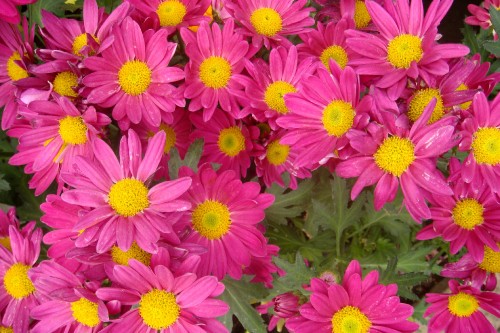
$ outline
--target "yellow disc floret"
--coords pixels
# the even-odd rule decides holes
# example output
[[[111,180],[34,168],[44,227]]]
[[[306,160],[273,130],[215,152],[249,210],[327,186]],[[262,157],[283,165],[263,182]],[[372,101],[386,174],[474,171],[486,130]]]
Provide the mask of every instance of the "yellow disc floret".
[[[90,301],[85,298],[80,298],[79,300],[71,303],[71,309],[73,318],[79,323],[85,326],[90,327],[94,327],[98,325],[100,321],[98,314],[98,304]]]
[[[387,50],[387,59],[394,67],[399,68],[409,68],[412,62],[414,61],[418,63],[421,59],[423,55],[422,45],[422,41],[420,37],[414,35],[408,34],[403,34],[394,38],[389,42]]]
[[[372,324],[365,314],[362,313],[359,308],[351,306],[345,306],[334,314],[331,320],[332,324],[332,333],[368,333],[370,328]]]
[[[268,37],[272,37],[282,30],[282,25],[283,21],[279,13],[275,10],[271,8],[264,7],[254,10],[250,17],[250,21],[255,30],[258,34],[263,35]]]
[[[193,228],[202,236],[211,240],[215,239],[219,239],[225,235],[229,230],[231,224],[229,208],[224,204],[214,200],[206,200],[195,208],[192,214],[192,218]]]
[[[177,321],[180,315],[181,309],[177,303],[175,295],[173,293],[157,289],[153,289],[142,296],[139,305],[139,313],[145,324],[151,328],[157,330],[161,330],[169,327]]]
[[[410,139],[393,136],[385,139],[379,147],[374,155],[374,160],[379,168],[397,177],[401,176],[415,160],[414,150],[414,146]]]
[[[74,90],[78,85],[78,76],[70,71],[65,71],[57,74],[53,82],[53,90],[57,93],[62,96],[73,97],[77,97],[78,95]]]
[[[6,237],[0,237],[0,245],[4,246],[4,247],[10,251],[12,250],[11,245],[10,239],[7,235]]]
[[[270,143],[267,147],[266,153],[266,157],[269,163],[275,166],[277,166],[281,165],[286,162],[287,159],[289,154],[290,146],[282,144],[280,144],[278,140],[275,140]]]
[[[474,133],[471,148],[475,159],[478,164],[486,164],[494,166],[498,165],[500,162],[500,129],[496,127],[487,127],[483,128],[480,128]]]
[[[360,0],[356,0],[355,4],[354,19],[356,29],[360,29],[365,28],[368,26],[371,21],[371,17],[367,9],[365,2]]]
[[[87,33],[83,33],[75,37],[75,38],[72,45],[72,53],[78,56],[83,56],[79,51],[85,46],[89,43],[88,42]],[[99,43],[99,39],[94,36],[92,36],[95,42]],[[91,54],[89,55],[92,55],[92,51]]]
[[[151,254],[141,249],[135,241],[134,241],[131,246],[127,251],[123,251],[117,246],[113,246],[111,249],[111,253],[112,259],[116,264],[128,266],[129,259],[134,259],[140,261],[145,265],[149,267],[151,259]]]
[[[426,108],[433,98],[436,98],[436,104],[428,123],[431,124],[442,118],[445,110],[442,97],[438,89],[434,88],[427,88],[423,89],[420,89],[414,92],[413,96],[411,98],[408,108],[408,118],[415,123],[422,114],[425,108]]]
[[[7,62],[7,73],[11,80],[13,81],[17,81],[24,78],[27,78],[29,75],[27,71],[16,63],[16,61],[20,61],[21,59],[20,55],[16,50],[9,58]]]
[[[264,100],[269,108],[281,114],[287,114],[288,110],[285,104],[284,96],[289,93],[296,92],[296,88],[291,84],[285,81],[276,81],[268,85],[264,94]]]
[[[203,61],[200,66],[199,71],[199,75],[200,79],[205,86],[211,88],[217,89],[221,88],[226,87],[231,77],[232,71],[230,63],[226,59],[222,57],[216,56],[210,56]]]
[[[346,133],[352,126],[354,121],[355,112],[351,104],[347,102],[340,100],[334,100],[327,105],[323,111],[322,118],[322,122],[325,129],[330,136],[340,137]]]
[[[108,196],[109,203],[116,213],[122,216],[127,217],[134,216],[149,207],[150,203],[148,197],[149,190],[140,180],[129,178],[124,178],[111,186]]]
[[[166,0],[168,1],[161,2],[158,7],[156,11],[159,17],[160,21],[160,25],[166,27],[164,26],[173,27],[179,25],[183,20],[185,16],[187,11],[185,5],[181,1],[175,0]]]
[[[36,290],[31,280],[27,274],[31,267],[20,263],[15,263],[5,272],[3,284],[6,291],[11,297],[18,299],[22,299],[32,294]]]
[[[9,327],[7,327],[0,325],[0,333],[14,333],[13,328]]]
[[[88,129],[82,118],[78,116],[67,116],[59,121],[59,134],[61,138],[65,144],[77,145],[87,143],[87,131]]]
[[[143,93],[147,90],[151,83],[151,76],[152,72],[146,63],[139,60],[133,60],[125,62],[118,72],[118,81],[120,86],[123,91],[129,95],[135,96],[139,95]]]
[[[459,294],[449,296],[448,301],[448,308],[450,313],[458,317],[469,317],[477,311],[479,307],[479,303],[477,299],[472,295],[461,292],[457,293]]]
[[[487,246],[484,246],[484,256],[483,260],[480,264],[479,267],[484,270],[491,273],[500,273],[500,252],[495,251],[491,248]],[[497,244],[500,246],[500,243]]]
[[[242,133],[241,129],[237,126],[233,126],[229,128],[222,129],[219,134],[218,142],[218,146],[221,152],[230,157],[237,156],[241,151],[245,150],[245,138]]]
[[[484,209],[483,205],[475,199],[471,198],[467,198],[457,202],[455,206],[452,211],[452,216],[454,223],[464,229],[468,230],[472,230],[478,225],[482,224],[484,221],[483,215]]]
[[[171,149],[175,146],[176,142],[176,134],[174,130],[171,126],[164,123],[161,123],[159,129],[165,132],[166,136],[166,140],[164,149],[164,153],[167,154],[169,153]]]
[[[339,66],[340,68],[344,69],[346,66],[348,62],[348,57],[347,53],[344,48],[338,45],[333,45],[323,50],[323,51],[320,56],[320,59],[324,66],[329,69],[329,60],[331,59],[335,61]]]

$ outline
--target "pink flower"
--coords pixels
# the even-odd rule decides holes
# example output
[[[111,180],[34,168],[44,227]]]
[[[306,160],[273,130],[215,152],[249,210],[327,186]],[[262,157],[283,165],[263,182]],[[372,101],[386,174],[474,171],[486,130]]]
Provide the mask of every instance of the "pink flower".
[[[243,267],[250,266],[252,257],[263,257],[267,255],[267,241],[261,231],[257,228],[257,224],[264,219],[264,209],[270,206],[274,200],[274,196],[267,194],[260,194],[260,187],[258,183],[252,182],[242,183],[239,177],[231,170],[217,173],[208,164],[204,164],[199,169],[197,174],[185,167],[180,169],[179,174],[183,176],[189,176],[193,178],[193,185],[183,198],[191,202],[192,208],[185,217],[184,221],[188,229],[183,241],[198,244],[206,248],[207,252],[201,255],[201,263],[195,273],[200,276],[213,275],[221,279],[228,273],[232,278],[241,279]]]
[[[96,249],[98,253],[106,252],[116,243],[121,250],[126,251],[131,247],[134,239],[142,249],[154,254],[158,248],[157,243],[161,232],[172,233],[172,226],[165,213],[185,211],[190,208],[190,203],[177,199],[191,186],[191,179],[186,177],[160,183],[150,188],[151,178],[156,170],[164,151],[165,135],[163,131],[158,132],[151,140],[143,158],[140,140],[134,130],[129,130],[128,137],[123,136],[120,142],[120,162],[116,158],[114,153],[104,141],[97,139],[94,144],[96,162],[77,156],[74,173],[66,173],[62,175],[64,181],[74,188],[63,193],[61,197],[65,202],[85,207],[90,211],[81,217],[73,228],[74,231],[82,231],[76,241],[76,247],[85,247],[97,241]]]
[[[257,307],[257,311],[262,314],[267,314],[269,308],[273,308],[273,314],[269,323],[268,327],[268,331],[272,331],[277,327],[280,332],[288,319],[299,315],[300,300],[299,297],[291,292],[286,292],[288,293],[281,294],[273,298],[271,301]]]
[[[481,309],[491,313],[497,317],[500,317],[500,295],[492,292],[483,292],[471,286],[461,286],[456,280],[450,280],[449,285],[451,292],[450,294],[442,294],[428,293],[425,301],[431,304],[424,313],[424,317],[432,316],[429,322],[428,329],[428,333],[438,333],[443,331],[447,333],[478,332],[485,333],[493,333],[497,332],[496,330],[480,310]]]
[[[266,256],[262,257],[252,257],[249,267],[244,268],[243,273],[254,277],[249,282],[256,283],[262,282],[266,288],[273,288],[273,275],[275,272],[279,276],[284,276],[286,272],[273,263],[273,257],[278,256],[279,248],[277,245],[267,244],[267,252]]]
[[[465,18],[465,23],[472,25],[479,26],[483,29],[487,30],[491,25],[491,20],[489,12],[490,7],[493,6],[498,9],[500,6],[500,0],[485,0],[480,6],[473,4],[469,4],[467,7],[472,16],[470,16]]]
[[[222,32],[218,24],[214,24],[210,27],[207,22],[202,22],[196,34],[185,28],[181,29],[181,36],[186,45],[186,54],[189,58],[189,63],[185,66],[186,82],[184,97],[190,99],[189,110],[194,112],[203,108],[203,120],[208,121],[212,116],[218,104],[225,111],[237,116],[240,109],[235,95],[235,91],[241,90],[245,76],[239,74],[244,66],[243,60],[248,50],[248,44],[241,35],[234,33],[234,20],[228,19],[224,24]]]
[[[97,297],[107,301],[119,300],[122,304],[134,306],[129,310],[100,332],[120,333],[125,331],[138,332],[158,331],[162,333],[177,333],[192,332],[223,333],[229,331],[215,318],[225,314],[229,308],[223,301],[214,299],[224,291],[224,285],[213,276],[205,276],[198,279],[195,274],[189,273],[179,276],[174,276],[168,268],[162,265],[155,266],[154,270],[135,260],[131,260],[128,266],[115,266],[114,275],[119,285],[109,288],[102,288],[97,291]]]
[[[131,123],[138,125],[141,121],[151,127],[158,127],[162,119],[170,123],[173,119],[172,114],[176,105],[183,107],[185,102],[180,93],[171,83],[184,79],[184,74],[182,69],[167,66],[176,50],[176,44],[167,41],[167,31],[161,30],[156,32],[150,31],[143,35],[139,25],[130,18],[126,18],[120,25],[113,27],[114,41],[112,45],[101,53],[102,58],[95,56],[84,59],[84,65],[94,72],[84,77],[83,84],[92,89],[86,99],[90,103],[97,104],[103,107],[113,107],[112,117],[119,122],[120,128],[128,129]]]
[[[20,16],[18,10],[16,6],[31,4],[38,0],[5,0],[0,3],[0,20],[2,20],[12,24],[18,24],[20,20]]]
[[[313,332],[320,333],[343,332],[345,325],[358,327],[358,332],[415,332],[418,328],[418,324],[409,321],[408,318],[413,314],[413,306],[401,303],[397,295],[397,285],[393,284],[386,286],[378,283],[379,275],[377,271],[371,271],[363,280],[360,264],[353,259],[346,270],[342,284],[329,284],[322,280],[315,278],[311,280],[311,292],[310,301],[300,307],[300,316],[292,318],[287,321],[286,326],[292,333],[298,333]]]

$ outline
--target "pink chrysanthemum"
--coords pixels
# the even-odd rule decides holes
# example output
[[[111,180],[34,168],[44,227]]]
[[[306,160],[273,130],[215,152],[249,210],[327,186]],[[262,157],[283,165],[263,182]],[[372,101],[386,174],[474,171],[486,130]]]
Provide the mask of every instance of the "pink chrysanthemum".
[[[16,6],[31,4],[38,0],[3,0],[0,5],[0,20],[2,20],[12,24],[18,24],[20,20],[19,12]]]
[[[203,121],[202,117],[195,114],[190,117],[191,121],[194,125],[195,129],[192,134],[192,138],[202,138],[204,141],[203,153],[199,162],[200,165],[206,162],[214,162],[220,164],[220,171],[228,170],[232,170],[236,173],[237,177],[245,177],[251,164],[251,155],[254,148],[254,142],[259,136],[259,129],[254,126],[246,126],[242,121],[233,119],[233,117],[219,109],[216,109],[214,114],[210,120],[206,122]]]
[[[33,308],[30,313],[31,317],[39,321],[30,332],[35,333],[44,333],[59,332],[64,329],[66,331],[92,333],[99,332],[103,327],[103,323],[109,321],[108,311],[104,302],[95,295],[95,292],[100,285],[100,281],[85,281],[55,262],[45,260],[37,267],[29,271],[29,275],[33,282],[37,290],[45,299],[41,304]]]
[[[0,313],[5,310],[1,322],[2,325],[13,328],[14,332],[19,333],[27,333],[30,322],[30,310],[38,304],[38,294],[32,281],[28,276],[28,272],[36,262],[40,253],[40,245],[42,237],[42,229],[35,229],[35,222],[31,222],[23,228],[23,234],[13,226],[9,226],[9,236],[11,244],[12,253],[7,250],[3,247],[0,247]]]
[[[368,133],[354,130],[349,136],[350,144],[359,154],[351,156],[346,160],[339,163],[336,168],[337,175],[346,178],[359,177],[353,187],[350,195],[353,200],[359,195],[363,188],[377,183],[374,193],[375,198],[374,203],[375,209],[380,210],[385,203],[394,201],[400,184],[403,192],[405,205],[412,217],[419,223],[424,219],[431,219],[431,213],[424,199],[427,192],[450,196],[453,193],[436,167],[436,157],[446,152],[457,143],[453,139],[455,118],[451,117],[444,118],[430,125],[426,126],[436,103],[434,98],[422,115],[409,130],[407,126],[400,127],[405,121],[402,115],[396,119],[393,114],[387,113],[386,122],[384,127],[375,123],[369,124]]]
[[[288,293],[281,294],[275,297],[270,301],[256,308],[259,313],[264,314],[268,314],[268,309],[272,307],[274,312],[270,320],[268,327],[268,331],[270,332],[277,328],[280,332],[288,319],[299,315],[300,297],[291,292],[286,292]]]
[[[78,109],[66,97],[56,97],[55,102],[43,101],[35,101],[29,104],[29,108],[22,107],[19,112],[36,126],[32,129],[27,131],[19,138],[18,152],[8,161],[12,165],[26,165],[25,172],[29,174],[35,174],[29,183],[29,188],[35,188],[35,196],[43,193],[54,180],[59,176],[59,172],[67,172],[71,170],[76,156],[82,156],[89,159],[93,159],[94,155],[92,146],[93,142],[102,132],[103,127],[110,123],[110,119],[102,113],[97,113],[94,107],[89,107],[84,111]]]
[[[447,333],[462,333],[469,332],[496,333],[497,331],[480,310],[481,309],[491,313],[497,317],[500,317],[500,295],[492,292],[483,292],[471,286],[462,286],[455,280],[449,280],[450,294],[442,294],[428,293],[426,296],[426,301],[431,304],[424,313],[424,317],[432,316],[428,324],[428,333],[435,333],[443,332]]]
[[[418,328],[418,324],[409,321],[408,318],[413,314],[413,306],[401,303],[397,295],[397,285],[393,284],[386,286],[378,283],[379,275],[377,271],[371,271],[363,280],[361,268],[358,262],[353,259],[346,270],[342,284],[329,284],[322,280],[317,278],[312,279],[311,284],[312,295],[309,302],[300,307],[300,316],[292,318],[287,321],[286,326],[292,333],[300,333],[313,332],[320,333],[345,332],[347,327],[356,327],[358,332],[415,332]]]
[[[361,75],[371,75],[377,78],[375,85],[380,88],[389,89],[389,97],[393,100],[397,99],[406,85],[408,77],[415,79],[419,76],[428,84],[432,84],[435,76],[447,74],[449,68],[446,60],[467,55],[470,51],[467,47],[460,44],[436,44],[437,27],[451,5],[453,0],[434,0],[424,18],[423,0],[412,0],[410,5],[407,0],[398,0],[395,3],[386,0],[384,8],[374,1],[366,1],[366,6],[370,15],[381,35],[375,35],[355,30],[347,31],[347,45],[355,52],[359,54],[359,58],[352,60],[351,64],[356,68],[356,72]]]
[[[69,203],[89,208],[89,212],[81,217],[74,227],[74,231],[82,231],[75,242],[78,247],[88,246],[97,240],[96,249],[98,253],[106,252],[116,243],[120,249],[127,251],[135,240],[142,249],[154,254],[158,247],[156,243],[160,237],[160,232],[173,233],[172,226],[165,213],[184,211],[190,208],[190,203],[177,199],[191,186],[191,180],[187,177],[160,183],[150,188],[150,183],[164,152],[165,135],[163,131],[158,132],[151,140],[143,158],[140,140],[134,130],[129,130],[128,138],[124,136],[120,143],[120,162],[116,158],[114,153],[104,141],[97,139],[94,144],[96,162],[78,156],[75,165],[77,172],[62,174],[63,180],[75,189],[65,191],[61,196],[63,200]]]
[[[268,49],[280,45],[288,47],[293,44],[285,37],[292,35],[307,32],[314,23],[314,19],[309,15],[314,9],[310,7],[305,7],[307,0],[301,0],[296,1],[288,0],[242,0],[240,1],[229,1],[225,3],[226,7],[231,14],[242,26],[239,30],[242,35],[252,37],[252,47],[258,51],[263,44]]]
[[[142,333],[156,331],[163,333],[205,332],[210,333],[228,333],[227,329],[215,318],[223,315],[230,309],[223,301],[214,299],[224,291],[224,285],[213,276],[205,276],[197,279],[196,275],[189,273],[179,276],[174,276],[168,268],[162,265],[155,266],[154,270],[135,260],[131,260],[128,266],[115,266],[114,275],[119,285],[115,288],[102,288],[97,291],[97,297],[107,301],[119,300],[122,304],[134,306],[102,331],[108,333],[120,333],[126,331]]]
[[[234,32],[234,20],[228,19],[221,30],[218,24],[214,24],[210,27],[207,22],[202,23],[196,34],[185,28],[181,29],[181,36],[186,45],[186,54],[189,58],[189,63],[185,66],[186,78],[185,97],[191,99],[189,106],[189,111],[195,111],[203,109],[203,118],[205,122],[211,118],[218,104],[225,111],[237,116],[240,109],[234,92],[242,89],[244,75],[239,75],[244,66],[243,60],[248,50],[248,44],[241,35]]]
[[[19,230],[19,226],[20,227],[18,218],[16,216],[16,209],[13,207],[8,210],[7,213],[0,209],[0,245],[6,249],[10,251],[12,250],[11,243],[9,235],[9,228],[11,225],[15,228]]]
[[[470,25],[480,26],[483,29],[488,29],[492,25],[490,15],[488,11],[492,5],[498,10],[500,7],[500,0],[485,0],[481,6],[474,4],[469,4],[467,7],[472,16],[466,17],[464,22]]]
[[[294,162],[297,167],[311,166],[318,163],[324,163],[334,155],[335,150],[340,150],[349,144],[345,134],[352,128],[360,125],[365,126],[369,119],[366,113],[371,108],[371,96],[365,96],[360,101],[360,86],[358,77],[352,68],[347,67],[342,71],[334,62],[330,61],[332,74],[325,68],[321,67],[317,68],[317,75],[304,79],[301,92],[295,93],[290,93],[285,96],[285,101],[289,112],[277,120],[277,125],[288,130],[279,143],[289,145],[298,151],[298,155]]]
[[[94,72],[84,77],[83,84],[92,89],[87,97],[87,102],[97,104],[103,107],[113,107],[112,117],[118,121],[121,129],[128,129],[130,123],[137,124],[142,121],[151,127],[158,127],[162,119],[170,123],[173,119],[172,114],[176,105],[183,107],[185,102],[177,88],[169,83],[184,79],[184,73],[181,69],[174,67],[167,67],[178,45],[167,41],[167,33],[164,29],[154,33],[151,31],[144,36],[138,24],[130,18],[127,18],[113,29],[114,43],[101,53],[102,57],[90,57],[84,60],[84,65]]]
[[[207,252],[201,255],[201,262],[196,272],[200,276],[212,274],[221,280],[227,273],[233,278],[241,279],[243,267],[250,265],[252,256],[263,257],[267,255],[266,240],[263,234],[256,225],[264,219],[264,209],[270,206],[275,198],[269,194],[260,194],[260,187],[258,183],[252,182],[242,183],[233,171],[228,170],[218,174],[207,164],[203,164],[197,174],[185,167],[180,170],[179,175],[193,177],[193,185],[184,197],[192,203],[192,209],[185,216],[185,221],[188,231],[184,241],[201,245],[206,248]]]
[[[260,59],[252,63],[249,61],[246,62],[246,68],[253,80],[245,87],[245,97],[249,102],[243,103],[249,105],[241,110],[242,114],[247,115],[251,113],[258,121],[263,122],[267,121],[273,130],[277,128],[276,119],[288,112],[284,98],[288,93],[300,91],[302,81],[313,73],[316,67],[313,63],[313,59],[308,57],[300,62],[298,59],[296,46],[291,46],[288,50],[283,47],[278,47],[271,50],[269,58],[269,65]]]

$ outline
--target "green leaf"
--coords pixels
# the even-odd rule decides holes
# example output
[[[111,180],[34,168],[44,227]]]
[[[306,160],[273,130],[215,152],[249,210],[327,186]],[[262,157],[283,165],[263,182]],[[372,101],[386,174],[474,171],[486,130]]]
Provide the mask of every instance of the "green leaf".
[[[314,269],[307,267],[301,254],[297,252],[294,263],[291,263],[287,260],[276,257],[273,259],[275,264],[286,272],[286,275],[275,279],[273,283],[273,288],[269,297],[273,297],[277,295],[291,291],[299,291],[305,294],[307,293],[302,286],[310,283],[311,278],[316,276]]]
[[[265,333],[267,332],[265,323],[260,315],[251,305],[263,299],[267,296],[267,290],[260,284],[250,283],[247,278],[238,281],[228,277],[227,277],[222,281],[225,286],[225,291],[220,297],[220,299],[226,302],[230,308],[229,312],[220,320],[231,332],[232,328],[232,315],[235,315],[247,331],[254,333]]]
[[[500,42],[498,41],[488,41],[483,44],[483,45],[485,49],[496,56],[500,56]]]
[[[380,283],[387,285],[387,284],[396,283],[398,286],[398,294],[402,297],[412,300],[418,300],[418,297],[412,291],[413,287],[419,284],[428,279],[427,275],[420,273],[400,273],[396,268],[400,266],[397,257],[393,257],[388,261],[386,269],[382,271],[379,280]]]
[[[10,186],[10,185],[6,180],[2,179],[3,177],[4,176],[0,174],[0,191],[9,191],[11,189]]]
[[[184,160],[181,160],[180,156],[176,148],[172,148],[170,152],[169,169],[169,175],[171,179],[177,179],[179,170],[182,166],[186,166],[190,168],[196,173],[198,169],[198,164],[201,157],[203,151],[203,147],[204,143],[202,139],[196,139],[189,147]]]
[[[490,6],[489,12],[492,25],[494,30],[498,33],[500,32],[500,13],[495,6]]]
[[[37,23],[41,27],[43,27],[41,17],[41,11],[46,10],[60,17],[64,15],[65,7],[67,6],[65,3],[66,0],[39,0],[28,7],[28,13],[30,21],[30,24]]]
[[[480,53],[480,49],[481,49],[476,35],[472,27],[466,24],[462,30],[462,35],[463,33],[464,37],[463,43],[467,46],[468,46],[470,50],[470,54],[473,54]]]

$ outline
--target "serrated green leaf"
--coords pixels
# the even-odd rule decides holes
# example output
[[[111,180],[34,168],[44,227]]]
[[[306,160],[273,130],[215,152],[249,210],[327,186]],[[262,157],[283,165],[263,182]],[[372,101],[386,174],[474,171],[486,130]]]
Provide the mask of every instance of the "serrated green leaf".
[[[198,165],[201,155],[203,151],[203,147],[204,143],[202,139],[197,139],[189,147],[185,157],[182,161],[176,148],[172,148],[170,152],[169,167],[169,175],[171,179],[177,179],[179,170],[182,166],[186,166],[190,168],[196,173],[198,169]]]
[[[498,33],[500,32],[500,13],[495,6],[490,6],[489,11],[491,22],[494,30]]]
[[[500,56],[500,41],[488,41],[483,44],[483,45],[485,49],[496,56]]]
[[[306,266],[303,258],[300,253],[296,253],[295,262],[292,263],[287,260],[277,257],[274,258],[274,263],[286,272],[286,275],[275,279],[273,283],[273,289],[271,289],[269,297],[273,297],[277,295],[291,291],[299,291],[303,293],[307,293],[302,286],[310,283],[311,278],[317,276],[314,270]]]
[[[388,261],[386,269],[382,271],[379,280],[380,283],[387,285],[393,283],[398,284],[398,295],[405,298],[412,300],[418,300],[418,297],[412,291],[413,287],[419,284],[428,279],[427,275],[420,273],[402,273],[398,271],[399,263],[397,257],[393,257]]]

